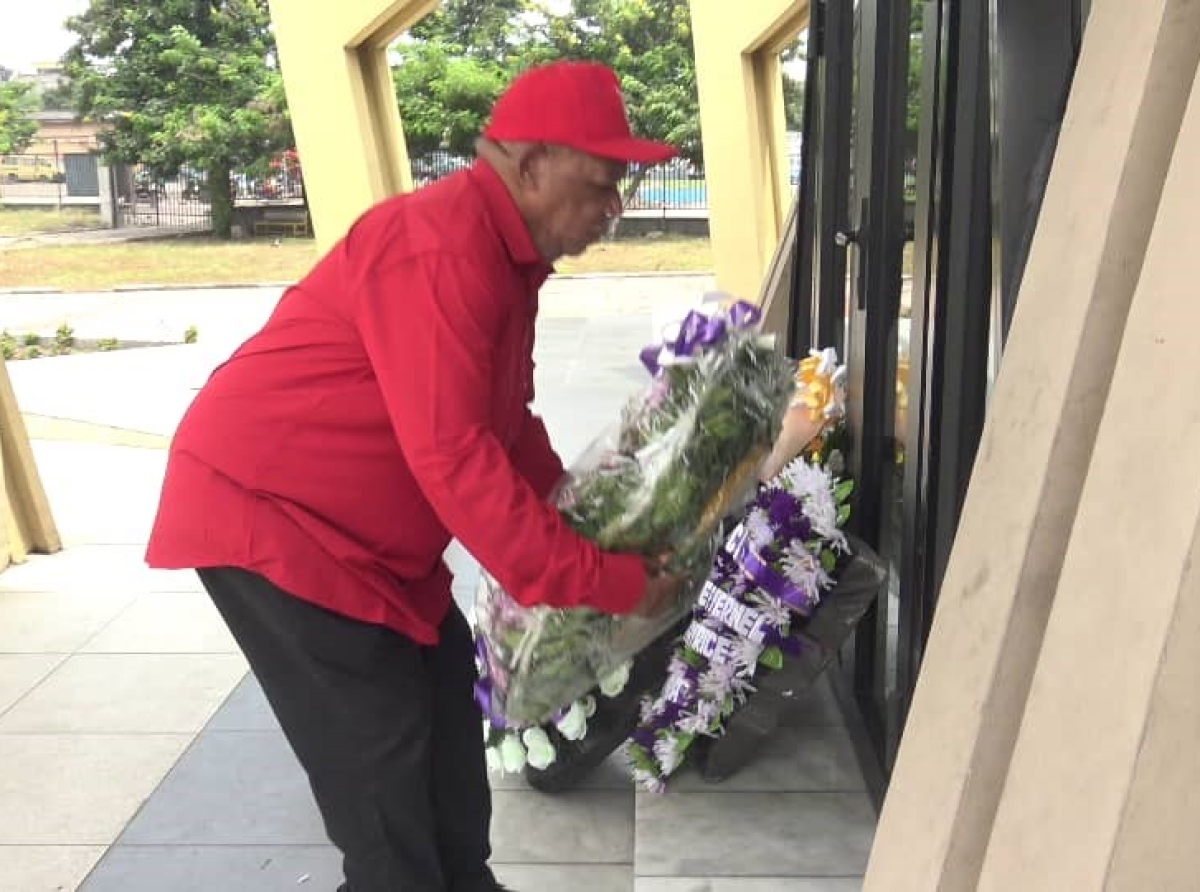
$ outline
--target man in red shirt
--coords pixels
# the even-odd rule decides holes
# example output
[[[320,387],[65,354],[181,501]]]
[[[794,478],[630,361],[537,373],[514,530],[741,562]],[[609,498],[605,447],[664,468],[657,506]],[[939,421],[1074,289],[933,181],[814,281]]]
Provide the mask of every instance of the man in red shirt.
[[[368,210],[305,278],[284,294],[268,322],[217,369],[191,405],[175,436],[146,560],[154,567],[195,568],[244,652],[309,780],[329,836],[343,854],[347,892],[483,892],[500,889],[488,867],[490,811],[471,632],[451,598],[443,552],[454,536],[524,605],[585,606],[613,613],[655,610],[679,585],[654,558],[604,552],[572,531],[546,498],[564,472],[541,420],[530,412],[537,294],[557,258],[580,253],[600,238],[621,207],[618,185],[628,163],[656,163],[676,154],[672,147],[632,137],[614,72],[595,63],[555,63],[525,72],[498,100],[472,167],[411,194],[393,197]]]

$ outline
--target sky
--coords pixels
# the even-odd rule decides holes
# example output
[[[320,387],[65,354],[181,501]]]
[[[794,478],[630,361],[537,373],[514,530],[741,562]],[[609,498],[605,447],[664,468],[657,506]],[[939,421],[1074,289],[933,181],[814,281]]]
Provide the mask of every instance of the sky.
[[[30,3],[17,0],[22,8],[19,14],[6,15],[0,31],[0,65],[20,71],[29,71],[35,62],[52,62],[58,60],[72,44],[71,34],[62,26],[65,19],[87,9],[87,0],[36,0]]]

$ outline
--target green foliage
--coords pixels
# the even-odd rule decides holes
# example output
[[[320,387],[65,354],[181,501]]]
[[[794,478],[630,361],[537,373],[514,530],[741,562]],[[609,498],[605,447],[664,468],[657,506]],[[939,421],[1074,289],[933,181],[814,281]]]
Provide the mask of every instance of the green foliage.
[[[108,121],[113,126],[101,135],[105,155],[117,161],[146,163],[161,175],[174,174],[186,165],[207,171],[209,185],[228,183],[230,169],[253,164],[292,142],[266,0],[214,0],[210,4],[186,0],[91,0],[88,10],[66,23],[78,39],[64,59],[83,114]],[[214,227],[219,236],[228,237],[233,196],[229,188],[212,189]]]
[[[39,109],[39,101],[31,83],[16,81],[0,82],[0,154],[14,154],[22,152],[28,146],[37,130],[37,124],[32,118],[32,114]]]
[[[502,62],[509,56],[518,31],[520,16],[531,9],[530,0],[490,0],[483,2],[476,0],[443,0],[436,11],[419,22],[411,31],[412,37],[421,42],[437,43],[454,48],[456,54]]]
[[[626,98],[632,126],[639,134],[678,146],[685,158],[698,163],[702,159],[694,55],[689,0],[572,0],[570,11],[561,16],[547,15],[538,40],[531,41],[521,67],[550,59],[581,58],[608,63],[619,75]]]
[[[412,30],[410,37],[395,47],[395,86],[411,154],[416,157],[441,148],[467,155],[501,89],[519,72],[540,63],[560,59],[586,59],[608,63],[620,76],[633,128],[642,135],[676,144],[690,161],[700,162],[701,152],[695,70],[688,0],[572,0],[565,14],[554,14],[527,0],[501,0],[487,4],[466,0],[449,0]]]
[[[794,78],[785,72],[783,76],[783,88],[786,129],[790,131],[801,131],[803,127],[803,113],[805,98],[804,93],[805,89],[804,80]]]
[[[42,91],[41,96],[41,104],[43,109],[53,111],[74,111],[76,107],[74,86],[68,81],[64,81],[49,89]]]
[[[758,662],[764,667],[771,670],[779,670],[783,668],[784,662],[784,655],[782,651],[779,647],[773,646],[767,648],[760,654]]]
[[[74,346],[75,343],[74,330],[68,323],[64,322],[58,328],[55,335],[55,343],[61,349],[68,349]]]
[[[491,107],[507,80],[504,68],[497,62],[455,53],[452,46],[439,41],[409,44],[398,55],[400,63],[392,73],[410,154],[415,157],[443,148],[464,156],[471,153],[474,140],[484,127]]]
[[[906,128],[913,136],[917,133],[920,121],[920,107],[921,82],[923,71],[923,33],[925,4],[914,2],[911,7],[910,20],[909,61],[908,59]]]
[[[186,344],[195,344],[198,340],[198,329],[195,325],[191,325],[184,331],[183,342]]]

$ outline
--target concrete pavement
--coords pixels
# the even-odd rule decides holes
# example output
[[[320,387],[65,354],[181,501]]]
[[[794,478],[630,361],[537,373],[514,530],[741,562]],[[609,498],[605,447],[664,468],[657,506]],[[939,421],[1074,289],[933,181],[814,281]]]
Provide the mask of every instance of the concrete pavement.
[[[207,291],[74,295],[0,295],[0,319],[9,330],[52,331],[66,320],[80,337],[117,337],[123,340],[179,340],[189,324],[200,330],[198,343],[9,363],[14,386],[35,437],[35,455],[67,549],[0,573],[0,889],[18,892],[81,888],[87,892],[332,890],[338,871],[336,853],[326,844],[299,771],[236,648],[191,574],[149,570],[140,560],[164,467],[164,446],[184,408],[213,366],[267,317],[280,289],[216,289]],[[618,763],[609,765],[584,789],[565,797],[546,797],[509,778],[496,780],[495,854],[502,879],[524,892],[573,888],[583,892],[844,892],[858,889],[875,822],[840,714],[824,686],[813,692],[755,765],[718,787],[684,774],[664,798],[634,792]],[[643,380],[636,350],[712,285],[706,277],[604,278],[551,281],[544,293],[537,352],[539,407],[564,458],[577,454]],[[468,556],[455,549],[456,598],[469,603],[476,569]]]

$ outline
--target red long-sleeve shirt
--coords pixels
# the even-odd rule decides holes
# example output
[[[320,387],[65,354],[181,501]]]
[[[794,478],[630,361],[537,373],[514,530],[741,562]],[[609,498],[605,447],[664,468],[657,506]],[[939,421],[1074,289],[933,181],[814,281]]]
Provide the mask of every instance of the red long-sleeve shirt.
[[[432,644],[450,603],[450,574],[441,557],[453,535],[521,602],[628,612],[636,605],[646,582],[640,558],[606,553],[571,531],[545,498],[563,470],[540,419],[528,410],[533,396],[533,346],[538,290],[549,273],[504,182],[482,161],[470,168],[411,194],[386,200],[366,213],[300,283],[286,291],[267,323],[214,372],[185,415],[172,443],[163,491],[147,554],[150,566],[169,568],[236,566],[259,573],[293,595],[350,617],[389,626],[421,643]]]

